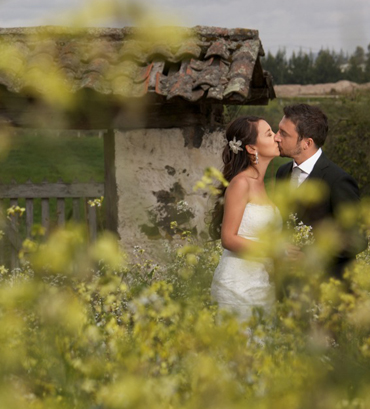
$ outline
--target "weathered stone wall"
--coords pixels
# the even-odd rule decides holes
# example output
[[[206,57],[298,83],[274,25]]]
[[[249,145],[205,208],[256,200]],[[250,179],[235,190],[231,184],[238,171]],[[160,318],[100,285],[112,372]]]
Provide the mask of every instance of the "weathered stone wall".
[[[180,231],[189,229],[200,236],[205,229],[205,216],[213,202],[204,191],[193,192],[193,186],[201,178],[206,167],[213,166],[221,170],[221,153],[224,145],[223,132],[204,133],[199,149],[194,147],[183,129],[148,129],[121,132],[116,130],[115,137],[116,177],[118,197],[118,231],[123,247],[130,253],[135,245],[157,252],[163,247],[163,239],[171,239],[174,232],[171,228],[171,222],[176,221]]]

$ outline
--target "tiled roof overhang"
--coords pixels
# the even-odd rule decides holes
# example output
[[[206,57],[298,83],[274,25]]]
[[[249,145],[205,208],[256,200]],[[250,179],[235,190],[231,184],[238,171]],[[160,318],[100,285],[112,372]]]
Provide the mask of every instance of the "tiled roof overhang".
[[[148,47],[148,42],[140,37],[140,30],[133,28],[102,28],[76,29],[44,26],[44,27],[0,29],[0,88],[13,95],[43,95],[51,92],[48,81],[38,80],[54,72],[63,78],[63,86],[68,93],[76,94],[83,90],[91,90],[102,96],[126,99],[149,97],[150,101],[168,104],[180,99],[189,103],[232,104],[264,104],[275,96],[269,74],[263,70],[259,59],[264,53],[257,31],[248,29],[230,29],[199,26],[192,28],[177,28],[181,33],[182,39],[181,43],[167,42],[152,44]],[[6,53],[10,46],[13,51]]]

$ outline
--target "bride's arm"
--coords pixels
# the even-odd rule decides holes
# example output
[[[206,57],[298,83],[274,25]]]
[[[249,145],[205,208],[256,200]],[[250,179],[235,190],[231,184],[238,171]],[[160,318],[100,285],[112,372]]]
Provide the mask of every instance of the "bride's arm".
[[[256,247],[256,243],[239,236],[238,237],[238,232],[245,209],[249,199],[249,184],[247,178],[235,177],[230,183],[226,190],[224,200],[224,212],[221,230],[221,243],[224,248],[233,252],[242,254],[251,250],[251,247]]]

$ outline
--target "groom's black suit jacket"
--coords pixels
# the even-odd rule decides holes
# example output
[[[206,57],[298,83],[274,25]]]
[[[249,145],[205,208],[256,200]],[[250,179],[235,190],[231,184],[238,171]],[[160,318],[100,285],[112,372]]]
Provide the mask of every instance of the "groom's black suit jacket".
[[[355,179],[334,163],[328,159],[326,155],[322,152],[307,180],[318,180],[324,183],[327,188],[327,194],[317,203],[311,205],[299,203],[296,209],[298,220],[302,220],[304,224],[314,226],[318,222],[328,218],[335,218],[337,212],[341,205],[348,203],[359,203],[360,199],[359,189]],[[367,239],[355,226],[349,234],[353,235],[350,240],[353,245],[350,249],[344,250],[333,260],[333,264],[331,270],[332,274],[340,277],[346,264],[360,252],[367,248]],[[280,166],[275,177],[280,180],[292,177],[291,176],[293,161]]]

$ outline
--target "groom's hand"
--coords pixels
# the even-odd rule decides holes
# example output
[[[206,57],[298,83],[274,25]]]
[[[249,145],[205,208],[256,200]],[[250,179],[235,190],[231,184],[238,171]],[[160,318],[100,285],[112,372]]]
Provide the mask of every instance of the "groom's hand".
[[[304,255],[304,254],[301,249],[301,248],[292,244],[287,244],[285,250],[285,254],[287,258],[291,261],[297,261],[303,259]]]

